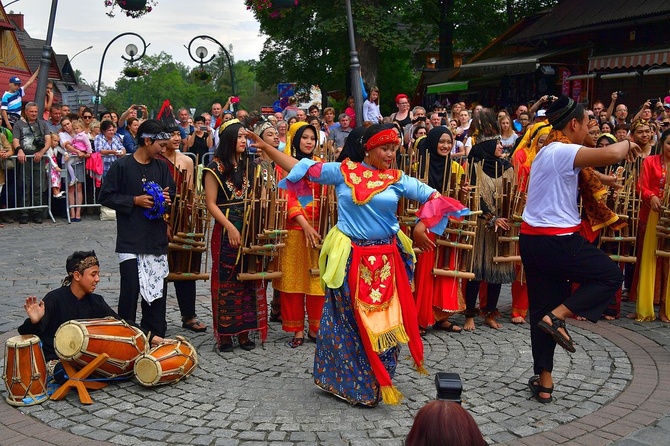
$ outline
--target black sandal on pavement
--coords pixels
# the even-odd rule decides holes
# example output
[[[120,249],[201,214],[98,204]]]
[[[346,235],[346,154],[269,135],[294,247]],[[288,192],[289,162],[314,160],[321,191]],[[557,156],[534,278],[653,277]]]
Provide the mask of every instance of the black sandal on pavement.
[[[452,323],[445,320],[445,321],[435,323],[433,326],[433,330],[438,330],[455,333],[460,333],[464,330],[460,327],[456,328],[456,326]],[[442,325],[446,322],[450,324],[447,326]]]
[[[535,375],[530,378],[528,382],[528,386],[530,390],[533,395],[532,397],[542,404],[546,404],[551,402],[553,398],[552,398],[551,394],[552,394],[554,387],[548,388],[543,387],[539,384],[540,380],[539,375]],[[549,398],[540,396],[540,393],[546,393],[550,394]]]
[[[193,332],[199,333],[202,332],[206,332],[207,330],[207,326],[203,323],[196,318],[198,317],[194,317],[190,322],[183,321],[182,323],[182,327]]]
[[[288,341],[287,345],[292,348],[296,348],[303,345],[305,340],[302,338],[293,337],[290,341]]]
[[[240,348],[241,348],[246,351],[250,351],[254,349],[256,345],[255,342],[249,339],[247,339],[243,341],[239,341]]]
[[[572,353],[576,352],[573,340],[568,333],[566,328],[565,321],[558,318],[551,312],[546,314],[550,319],[552,323],[551,325],[542,320],[538,321],[538,327],[543,331],[552,336],[555,342],[566,350]],[[563,328],[564,331],[567,338],[562,335],[557,329]]]
[[[281,313],[279,312],[275,312],[271,311],[270,316],[269,318],[270,322],[280,323],[282,322]]]
[[[308,339],[313,342],[316,343],[317,341],[316,335],[313,335],[308,332],[307,335]]]
[[[233,350],[233,343],[231,342],[221,342],[218,347],[219,352],[232,352]]]

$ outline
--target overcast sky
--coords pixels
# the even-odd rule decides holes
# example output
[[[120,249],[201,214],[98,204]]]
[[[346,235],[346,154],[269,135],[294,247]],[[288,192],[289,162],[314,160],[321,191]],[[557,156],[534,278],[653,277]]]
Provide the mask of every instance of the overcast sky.
[[[90,83],[97,82],[102,54],[107,44],[118,34],[130,31],[138,33],[150,44],[146,54],[157,54],[163,51],[171,55],[175,61],[180,61],[190,66],[197,65],[189,57],[185,46],[197,35],[210,35],[227,47],[232,44],[235,60],[258,59],[264,39],[259,34],[259,26],[251,12],[247,10],[243,0],[206,0],[194,1],[160,0],[153,11],[138,19],[126,17],[117,6],[115,18],[106,16],[108,9],[104,5],[104,0],[59,0],[56,16],[52,45],[55,52],[68,55],[72,61],[73,68],[81,71],[84,79]],[[45,39],[52,0],[21,0],[5,8],[7,12],[24,13],[26,31],[34,38]],[[112,86],[120,75],[124,63],[120,56],[125,54],[125,46],[131,42],[141,48],[141,41],[135,36],[123,36],[111,45],[105,58],[102,81],[105,85]],[[201,45],[207,47],[211,54],[217,50],[217,44],[199,40],[192,45],[193,50]],[[75,54],[90,45],[94,47],[71,59]],[[12,0],[2,0],[3,6]]]

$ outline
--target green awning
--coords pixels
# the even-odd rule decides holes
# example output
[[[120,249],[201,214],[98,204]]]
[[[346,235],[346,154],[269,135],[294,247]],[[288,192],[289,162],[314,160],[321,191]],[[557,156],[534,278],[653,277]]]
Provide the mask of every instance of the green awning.
[[[468,88],[468,81],[455,81],[453,82],[448,82],[431,85],[428,86],[426,93],[429,94],[436,94],[461,91],[466,91]]]

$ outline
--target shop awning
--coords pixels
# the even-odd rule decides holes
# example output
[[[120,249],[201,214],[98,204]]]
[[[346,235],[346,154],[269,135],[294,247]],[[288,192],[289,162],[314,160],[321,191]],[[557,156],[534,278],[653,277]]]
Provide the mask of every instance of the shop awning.
[[[657,65],[670,64],[670,48],[665,49],[642,52],[593,57],[589,58],[589,72],[594,70],[615,69],[643,67]]]
[[[427,86],[426,94],[437,94],[453,92],[464,91],[468,90],[468,81],[456,81],[454,82],[448,82],[431,85]]]
[[[562,49],[557,50],[547,51],[522,55],[510,55],[492,58],[462,65],[459,77],[463,76],[469,78],[490,75],[514,75],[530,73],[535,71],[539,68],[541,60],[545,58],[566,51]]]

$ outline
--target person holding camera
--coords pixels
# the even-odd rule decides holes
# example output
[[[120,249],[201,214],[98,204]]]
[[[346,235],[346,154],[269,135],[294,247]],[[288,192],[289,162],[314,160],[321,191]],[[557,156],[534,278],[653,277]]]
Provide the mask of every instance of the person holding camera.
[[[617,100],[624,95],[623,91],[612,92],[611,98],[611,102],[607,110],[607,114],[606,119],[611,122],[614,126],[621,125],[628,125],[628,107],[624,104],[620,104],[616,105]]]
[[[42,204],[42,188],[46,189],[48,182],[40,177],[45,171],[41,167],[41,158],[51,144],[51,138],[46,121],[38,119],[38,105],[34,102],[28,102],[24,110],[24,118],[15,123],[13,129],[14,134],[13,147],[17,154],[19,190],[17,207],[30,207]],[[42,224],[42,211],[22,209],[18,223],[25,224],[29,222],[29,216],[35,224]],[[34,156],[32,160],[26,158],[30,155]],[[29,161],[29,166],[25,165],[27,160]]]
[[[130,118],[136,118],[140,120],[140,124],[148,115],[148,111],[146,106],[142,105],[132,104],[127,110],[122,113],[118,120],[117,125],[117,132],[121,135],[125,135],[127,131],[126,121]]]
[[[194,125],[195,131],[188,136],[185,148],[185,150],[196,155],[198,163],[203,164],[205,154],[208,153],[209,149],[213,144],[212,136],[208,128],[205,123],[205,118],[202,116],[197,116],[194,121]]]

